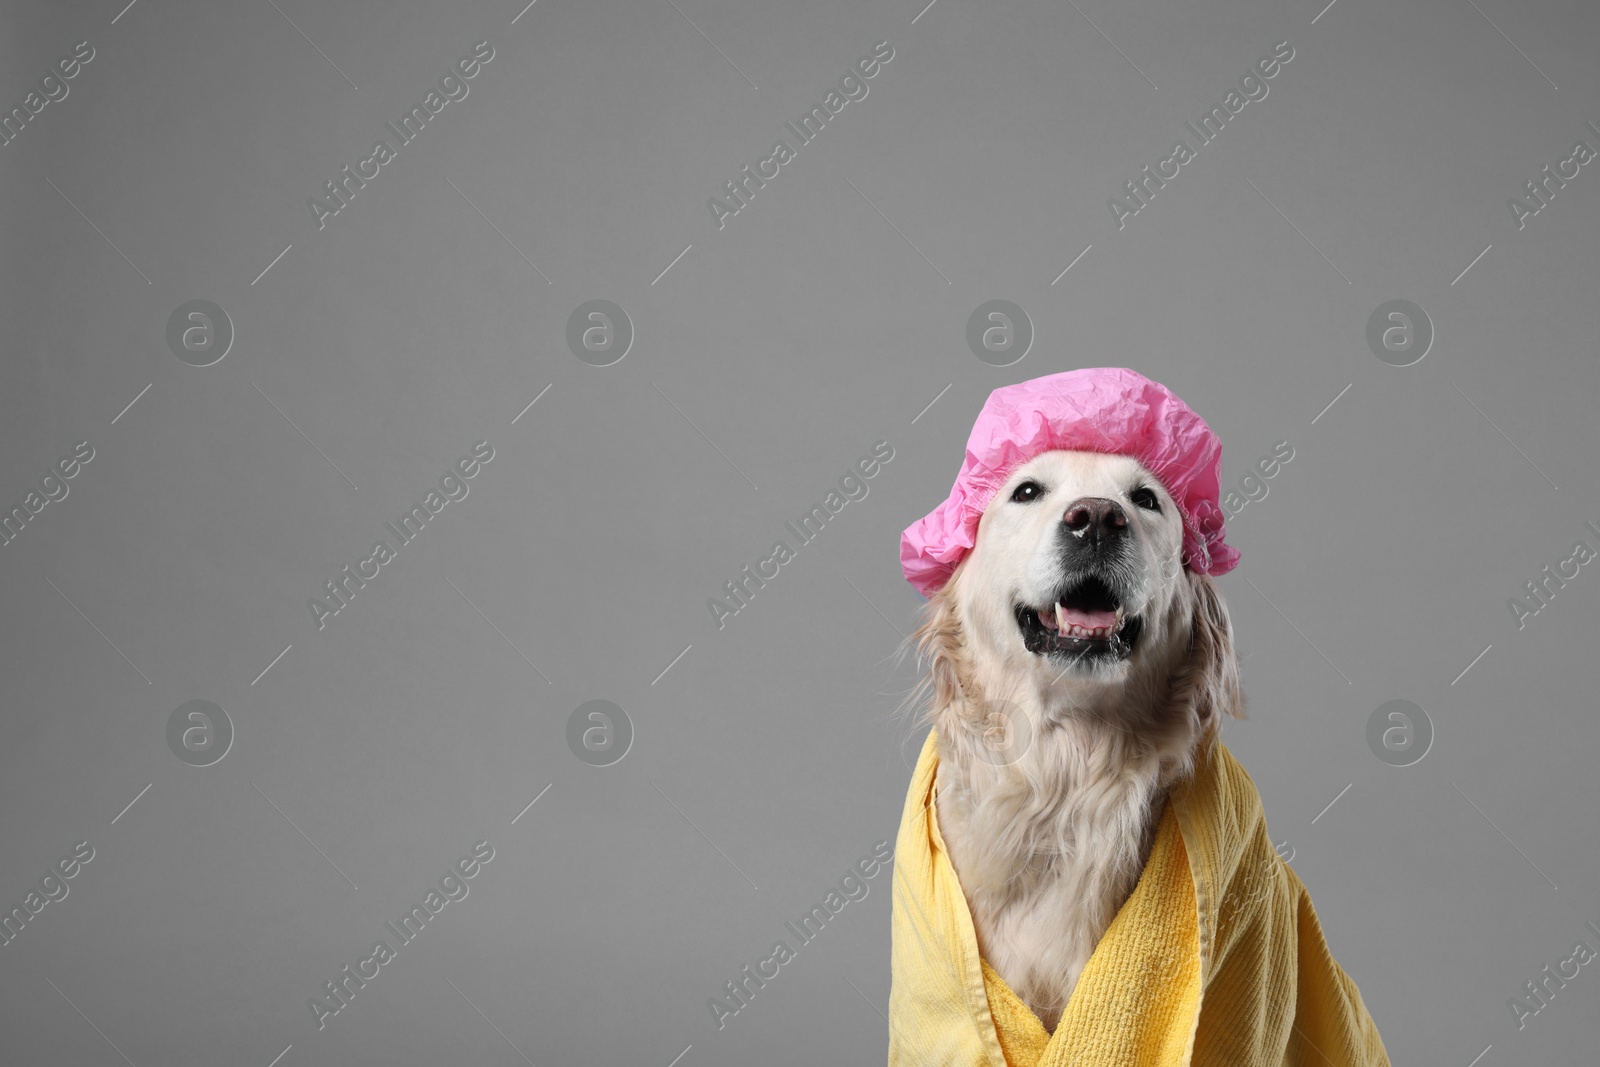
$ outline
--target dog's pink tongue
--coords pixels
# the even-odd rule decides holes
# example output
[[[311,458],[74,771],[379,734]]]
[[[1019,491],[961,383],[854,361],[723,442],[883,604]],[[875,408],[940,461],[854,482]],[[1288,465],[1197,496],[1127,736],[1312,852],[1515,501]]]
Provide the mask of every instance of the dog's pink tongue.
[[[1061,610],[1062,617],[1067,626],[1076,626],[1092,629],[1114,627],[1116,619],[1114,611],[1097,610],[1093,611],[1086,611],[1063,606]]]

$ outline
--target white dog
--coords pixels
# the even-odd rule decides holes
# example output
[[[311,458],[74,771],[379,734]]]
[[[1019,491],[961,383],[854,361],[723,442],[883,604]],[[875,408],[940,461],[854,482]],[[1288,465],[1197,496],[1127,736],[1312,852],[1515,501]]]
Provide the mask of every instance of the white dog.
[[[932,692],[926,719],[939,733],[935,814],[971,913],[982,956],[1051,1031],[1093,950],[1140,878],[1172,781],[1189,773],[1200,746],[1214,743],[1224,714],[1245,718],[1228,614],[1211,578],[1184,568],[1181,514],[1161,482],[1133,457],[1090,452],[1045,451],[1014,470],[983,513],[974,547],[945,586],[932,595],[913,641],[931,668],[916,696]]]

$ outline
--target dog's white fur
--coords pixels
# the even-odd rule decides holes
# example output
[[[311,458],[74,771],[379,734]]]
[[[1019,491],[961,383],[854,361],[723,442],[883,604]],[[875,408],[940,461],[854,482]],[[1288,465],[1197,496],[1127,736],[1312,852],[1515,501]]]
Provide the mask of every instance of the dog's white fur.
[[[932,692],[925,720],[938,730],[936,817],[973,918],[981,954],[1052,1032],[1086,962],[1141,875],[1171,783],[1191,773],[1197,753],[1216,742],[1223,714],[1245,718],[1228,613],[1211,579],[1182,566],[1183,527],[1179,511],[1160,481],[1132,457],[1053,450],[1036,456],[1013,472],[980,520],[975,546],[946,585],[931,598],[912,642],[931,668],[917,694]],[[1012,606],[1048,604],[1062,577],[1057,528],[1068,505],[1081,497],[1102,497],[1123,505],[1136,551],[1122,569],[1125,612],[1143,618],[1143,629],[1128,659],[1092,665],[1031,653],[1024,647]],[[1156,492],[1160,512],[1134,506],[1130,494],[1141,485]],[[1027,480],[1042,486],[1043,497],[1015,503],[1012,492]]]

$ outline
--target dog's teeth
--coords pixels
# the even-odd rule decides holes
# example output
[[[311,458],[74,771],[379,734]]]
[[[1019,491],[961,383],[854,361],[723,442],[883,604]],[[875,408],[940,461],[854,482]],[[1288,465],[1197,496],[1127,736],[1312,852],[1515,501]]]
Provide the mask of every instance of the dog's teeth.
[[[1087,627],[1076,624],[1069,624],[1060,629],[1060,636],[1068,638],[1084,640],[1107,640],[1115,631],[1108,627]]]
[[[1125,616],[1122,606],[1118,605],[1115,610],[1115,621],[1112,629],[1112,633],[1119,633],[1123,627],[1125,620]]]
[[[1055,606],[1058,633],[1066,633],[1069,628],[1065,618],[1065,611],[1062,603],[1058,602]]]

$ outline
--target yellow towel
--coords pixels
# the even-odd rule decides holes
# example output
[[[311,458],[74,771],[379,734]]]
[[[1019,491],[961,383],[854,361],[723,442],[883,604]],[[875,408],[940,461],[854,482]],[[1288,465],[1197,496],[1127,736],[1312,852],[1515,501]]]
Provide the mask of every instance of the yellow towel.
[[[1197,762],[1195,776],[1171,789],[1145,870],[1085,967],[1053,1035],[979,955],[971,916],[933,815],[932,792],[938,762],[935,732],[930,730],[912,779],[894,852],[889,1067],[1389,1067],[1386,1050],[1356,986],[1331,956],[1305,886],[1272,847],[1255,783],[1220,742]]]

